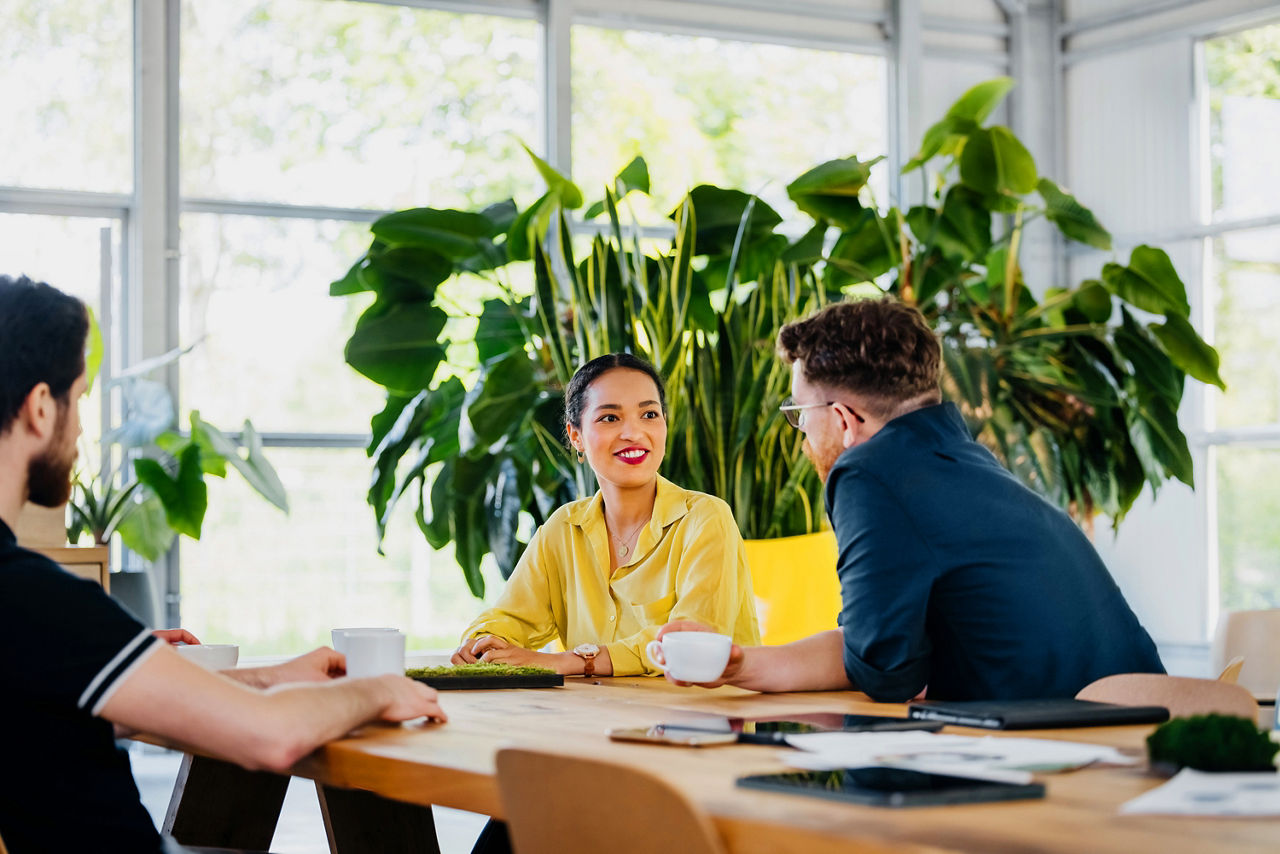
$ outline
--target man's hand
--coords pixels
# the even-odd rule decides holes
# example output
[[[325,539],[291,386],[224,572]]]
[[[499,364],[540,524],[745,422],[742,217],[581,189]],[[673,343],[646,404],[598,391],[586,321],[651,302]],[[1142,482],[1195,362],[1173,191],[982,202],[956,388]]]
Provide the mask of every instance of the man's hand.
[[[437,692],[433,688],[402,676],[384,675],[374,678],[380,683],[379,688],[386,692],[389,702],[380,715],[381,719],[390,722],[399,722],[425,716],[442,723],[447,721],[447,716],[439,705]]]
[[[345,656],[328,647],[322,647],[278,665],[263,667],[231,669],[220,672],[224,675],[243,683],[257,688],[264,689],[283,684],[305,682],[322,682],[345,675]]]
[[[177,628],[179,629],[159,630],[154,630],[152,634],[171,645],[175,645],[181,643],[192,645],[199,645],[200,641],[191,633],[185,629]]]
[[[701,683],[693,683],[681,681],[673,678],[668,674],[664,674],[669,681],[676,685],[681,686],[697,685],[701,687],[710,688],[731,683],[741,675],[746,662],[745,652],[738,644],[732,644],[729,658],[724,671],[716,681]],[[692,621],[675,621],[666,624],[659,629],[656,640],[661,641],[666,634],[673,632],[687,632],[691,631],[714,632],[711,628]]]

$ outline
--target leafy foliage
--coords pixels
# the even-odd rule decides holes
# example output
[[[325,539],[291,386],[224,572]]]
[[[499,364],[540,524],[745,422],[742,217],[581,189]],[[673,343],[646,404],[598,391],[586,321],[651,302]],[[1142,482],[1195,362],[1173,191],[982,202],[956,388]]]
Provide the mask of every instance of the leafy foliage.
[[[519,666],[495,662],[476,662],[452,666],[441,666],[410,668],[406,670],[405,675],[410,678],[453,676],[480,676],[541,675],[556,673],[552,669],[533,666]]]
[[[923,310],[943,340],[945,394],[959,405],[972,431],[1024,482],[1087,523],[1100,510],[1119,522],[1146,483],[1154,489],[1170,477],[1192,484],[1191,457],[1176,418],[1186,376],[1222,387],[1216,352],[1191,328],[1185,287],[1163,250],[1143,245],[1104,266],[1099,279],[1033,296],[1018,259],[1026,223],[1044,216],[1067,238],[1101,249],[1111,246],[1110,234],[1069,191],[1039,174],[1031,155],[1009,129],[983,125],[1014,84],[1002,78],[973,87],[929,131],[907,170],[938,168],[933,196],[904,212],[864,203],[863,191],[876,162],[849,157],[820,164],[788,184],[789,197],[813,222],[800,238],[759,198],[732,188],[698,185],[670,214],[675,233],[669,245],[649,250],[617,215],[621,195],[646,192],[650,171],[641,159],[630,161],[587,214],[605,213],[608,222],[580,258],[564,212],[584,201],[574,184],[534,158],[549,190],[524,211],[510,201],[473,213],[416,208],[375,222],[370,249],[330,291],[337,297],[368,290],[376,297],[347,342],[347,361],[388,390],[387,407],[372,420],[373,482],[368,496],[381,534],[398,502],[411,495],[421,533],[435,548],[451,542],[473,593],[483,594],[480,560],[491,552],[505,578],[525,546],[518,536],[522,512],[540,525],[556,506],[593,490],[589,469],[574,462],[563,440],[563,390],[577,365],[607,352],[632,351],[650,359],[668,383],[670,411],[666,476],[686,487],[715,494],[728,502],[745,537],[761,538],[811,532],[820,525],[820,484],[801,451],[802,435],[786,426],[776,409],[788,389],[788,372],[772,350],[780,326],[846,295],[888,293]],[[533,286],[518,289],[507,280],[515,261],[530,260]],[[475,311],[459,311],[481,279],[495,295]],[[470,384],[451,374],[473,361],[478,367]]]
[[[1270,739],[1269,734],[1259,730],[1254,721],[1245,718],[1218,714],[1209,714],[1174,719],[1161,725],[1147,739],[1149,759],[1153,765],[1161,764],[1180,768],[1185,767],[1211,772],[1276,771],[1274,759],[1280,747]]]

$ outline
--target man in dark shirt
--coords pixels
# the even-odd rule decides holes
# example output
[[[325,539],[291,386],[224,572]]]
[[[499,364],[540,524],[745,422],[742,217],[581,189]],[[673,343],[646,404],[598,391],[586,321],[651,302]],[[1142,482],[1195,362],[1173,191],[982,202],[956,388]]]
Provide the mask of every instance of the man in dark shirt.
[[[444,719],[433,690],[399,675],[367,679],[332,679],[343,673],[344,659],[332,650],[319,650],[276,667],[212,673],[183,658],[113,602],[96,584],[74,577],[44,557],[17,546],[12,527],[25,501],[56,507],[67,500],[80,427],[78,402],[86,387],[84,364],[88,317],[83,303],[46,285],[0,276],[0,686],[0,732],[5,733],[4,759],[0,764],[0,837],[11,854],[52,851],[159,852],[163,843],[140,802],[126,755],[115,747],[114,736],[121,730],[147,731],[250,768],[284,771],[317,746],[371,720],[397,721],[426,716]]]
[[[905,702],[926,689],[929,699],[1002,699],[1070,697],[1095,679],[1121,672],[1165,672],[1153,644],[1088,540],[1064,513],[1021,484],[970,436],[955,405],[941,402],[939,384],[940,345],[918,311],[891,299],[835,304],[780,331],[780,351],[792,367],[793,398],[782,406],[791,422],[805,433],[805,449],[826,485],[826,505],[838,545],[838,571],[842,589],[841,628],[783,646],[736,649],[721,681],[762,691],[856,688],[881,701]]]

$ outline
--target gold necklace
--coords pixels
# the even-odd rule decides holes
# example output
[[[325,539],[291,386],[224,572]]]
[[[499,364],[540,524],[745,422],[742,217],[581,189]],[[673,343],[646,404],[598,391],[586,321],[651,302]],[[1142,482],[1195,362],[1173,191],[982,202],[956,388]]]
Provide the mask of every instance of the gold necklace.
[[[610,534],[618,545],[617,551],[619,558],[625,558],[629,554],[630,549],[626,542],[630,541],[651,519],[645,519],[638,525],[624,538],[620,538],[610,530]]]

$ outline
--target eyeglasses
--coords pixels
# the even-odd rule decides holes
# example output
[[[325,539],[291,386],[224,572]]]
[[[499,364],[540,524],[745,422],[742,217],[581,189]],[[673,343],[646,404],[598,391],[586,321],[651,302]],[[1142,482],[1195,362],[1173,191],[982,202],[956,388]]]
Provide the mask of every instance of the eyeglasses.
[[[840,401],[828,401],[824,403],[806,404],[796,404],[793,398],[787,397],[779,407],[789,424],[798,429],[803,429],[803,410],[814,408],[826,407],[834,405]],[[865,423],[865,419],[846,404],[843,404],[859,423]]]

